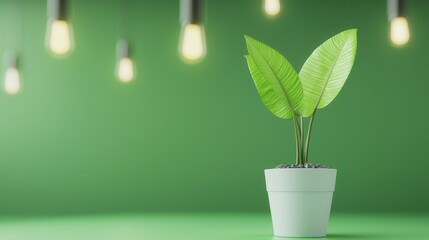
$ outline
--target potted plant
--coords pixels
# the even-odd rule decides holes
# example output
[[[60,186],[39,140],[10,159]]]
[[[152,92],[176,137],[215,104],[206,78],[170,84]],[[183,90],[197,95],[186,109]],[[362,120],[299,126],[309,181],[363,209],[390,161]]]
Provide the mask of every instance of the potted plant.
[[[260,42],[245,35],[247,47],[249,54],[245,56],[253,80],[260,97],[266,108],[276,116],[283,119],[291,119],[295,130],[296,154],[295,164],[282,164],[273,169],[265,169],[266,186],[268,193],[274,232],[274,236],[289,237],[319,237],[326,236],[333,193],[335,188],[336,170],[323,165],[310,163],[308,154],[312,127],[315,116],[317,110],[326,107],[337,96],[345,82],[352,68],[356,52],[357,40],[357,29],[351,29],[342,32],[332,37],[316,48],[306,61],[298,74],[288,60],[275,50]],[[305,117],[310,117],[307,129],[307,134],[304,133],[304,121]]]

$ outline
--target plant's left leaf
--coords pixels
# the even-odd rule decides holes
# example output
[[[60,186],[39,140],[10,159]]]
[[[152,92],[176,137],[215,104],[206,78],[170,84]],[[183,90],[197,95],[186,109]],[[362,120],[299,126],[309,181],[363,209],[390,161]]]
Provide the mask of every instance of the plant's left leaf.
[[[271,86],[267,82],[256,66],[253,60],[250,55],[246,55],[245,57],[247,61],[250,72],[255,85],[261,100],[267,109],[276,116],[280,118],[286,119],[290,118],[290,114],[285,110],[289,108],[286,102],[281,100],[281,98],[276,94]]]
[[[303,95],[302,87],[298,75],[293,67],[280,53],[260,42],[245,35],[248,50],[250,56],[246,56],[249,68],[256,87],[263,103],[272,113],[278,117],[286,119],[291,119],[295,115],[300,115],[298,111],[302,103]]]

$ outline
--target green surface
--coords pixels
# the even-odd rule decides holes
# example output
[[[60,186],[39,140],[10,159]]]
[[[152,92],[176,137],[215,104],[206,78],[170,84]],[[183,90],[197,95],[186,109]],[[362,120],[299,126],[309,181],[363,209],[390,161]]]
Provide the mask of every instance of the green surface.
[[[87,216],[85,217],[79,216],[63,218],[27,219],[16,220],[0,219],[0,235],[2,239],[15,240],[73,240],[77,239],[84,240],[135,240],[140,239],[167,240],[202,240],[222,239],[233,240],[275,240],[284,238],[273,237],[270,216],[265,214],[245,213],[235,214],[231,213],[225,214],[214,213],[208,214],[156,214],[134,215]],[[331,217],[327,239],[429,239],[428,223],[429,215],[365,215],[339,214]]]
[[[150,211],[268,211],[268,203],[264,185],[263,170],[284,162],[293,163],[295,150],[292,124],[275,117],[265,109],[254,87],[243,56],[246,52],[243,34],[248,34],[280,50],[297,69],[318,45],[341,30],[357,27],[359,42],[354,68],[337,100],[318,114],[313,131],[310,159],[339,169],[332,212],[360,211],[429,211],[428,173],[429,163],[429,129],[427,56],[429,37],[429,1],[406,1],[412,39],[406,47],[396,49],[389,44],[386,1],[320,0],[287,0],[282,15],[272,20],[262,15],[261,0],[208,1],[206,23],[207,56],[200,64],[191,65],[181,62],[177,52],[179,30],[179,1],[128,1],[126,22],[138,74],[135,82],[125,85],[115,79],[115,46],[118,35],[118,1],[72,1],[72,18],[76,48],[69,57],[62,59],[51,58],[44,47],[46,20],[46,0],[0,0],[0,53],[13,46],[13,39],[23,37],[18,44],[24,90],[17,96],[9,96],[0,91],[0,214],[53,214]],[[13,21],[10,10],[15,3],[23,13],[21,21]],[[270,236],[268,223],[263,234]],[[358,234],[360,228],[350,234]]]

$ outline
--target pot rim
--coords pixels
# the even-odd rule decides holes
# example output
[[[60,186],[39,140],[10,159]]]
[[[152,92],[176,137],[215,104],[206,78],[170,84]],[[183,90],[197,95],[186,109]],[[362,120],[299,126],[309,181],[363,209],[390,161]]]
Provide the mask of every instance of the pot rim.
[[[333,168],[270,168],[266,169],[263,170],[267,171],[337,171],[337,169]]]
[[[266,187],[267,191],[272,192],[301,192],[306,191],[321,192],[319,191],[325,192],[334,191],[337,172],[337,169],[308,169],[303,168],[299,169],[268,169],[264,170],[266,182]]]

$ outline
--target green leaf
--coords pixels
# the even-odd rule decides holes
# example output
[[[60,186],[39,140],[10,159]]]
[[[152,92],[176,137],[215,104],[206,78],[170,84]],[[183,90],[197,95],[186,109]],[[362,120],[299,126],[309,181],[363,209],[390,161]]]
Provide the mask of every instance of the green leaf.
[[[315,110],[325,107],[337,96],[344,84],[352,68],[355,58],[357,43],[357,29],[351,29],[342,32],[334,36],[326,41],[315,50],[305,62],[299,74],[299,77],[302,83],[304,94],[304,99],[301,108],[301,112],[304,117],[307,117],[313,114]]]
[[[245,36],[247,46],[250,56],[246,56],[246,57],[251,74],[261,99],[265,106],[276,116],[285,119],[291,119],[294,115],[299,115],[298,109],[299,111],[303,98],[303,90],[297,73],[290,63],[278,52],[262,43],[247,36]]]
[[[276,116],[280,118],[284,118],[286,119],[292,117],[285,110],[289,108],[286,102],[280,100],[280,98],[274,91],[266,81],[260,72],[257,68],[250,55],[245,56],[247,61],[249,69],[255,84],[257,90],[262,101],[266,107],[268,109]]]

